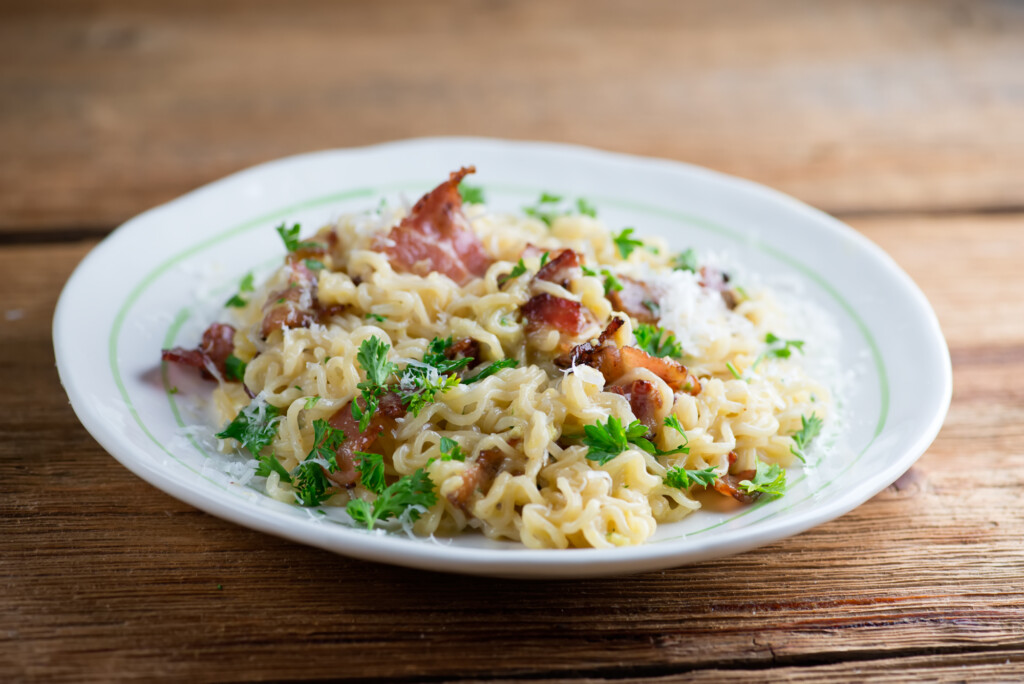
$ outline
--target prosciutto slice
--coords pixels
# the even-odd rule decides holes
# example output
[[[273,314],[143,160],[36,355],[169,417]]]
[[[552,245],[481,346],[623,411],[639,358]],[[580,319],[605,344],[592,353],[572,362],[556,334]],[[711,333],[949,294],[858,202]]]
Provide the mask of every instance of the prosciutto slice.
[[[397,426],[397,419],[405,415],[406,410],[398,394],[391,392],[381,397],[379,406],[365,432],[359,432],[359,422],[353,417],[351,401],[329,418],[330,427],[343,430],[346,437],[335,453],[339,469],[333,472],[323,471],[331,482],[340,487],[352,486],[358,482],[359,474],[355,464],[354,452],[361,451],[366,452],[385,431],[390,434]]]
[[[578,253],[570,249],[565,249],[542,267],[535,275],[535,279],[557,283],[564,288],[568,288],[570,281],[582,274],[581,264],[583,259]]]
[[[226,359],[233,353],[235,329],[230,325],[218,323],[213,323],[204,332],[199,346],[195,349],[188,349],[180,347],[162,350],[162,360],[200,369],[203,379],[214,380],[214,376],[209,369],[214,367],[222,378],[226,378]]]
[[[578,334],[588,327],[593,321],[593,315],[580,302],[555,296],[547,293],[542,293],[532,297],[521,308],[521,312],[526,320],[526,332],[534,332],[546,327],[555,329],[562,333],[573,335]]]
[[[386,238],[378,238],[374,248],[385,253],[395,270],[423,275],[432,272],[442,273],[461,286],[485,274],[492,261],[462,211],[462,199],[457,186],[466,175],[476,171],[471,165],[451,174],[449,179],[421,198],[413,207],[409,215],[390,231]]]
[[[286,289],[269,294],[264,310],[264,317],[261,324],[261,334],[265,339],[273,330],[306,327],[320,320],[317,310],[317,278],[314,272],[307,267],[305,259],[294,253],[289,257],[287,262],[291,270]]]
[[[622,290],[609,292],[607,297],[615,310],[625,313],[642,323],[657,323],[658,317],[660,294],[647,284],[641,281],[624,276],[617,276],[618,280],[622,286]]]

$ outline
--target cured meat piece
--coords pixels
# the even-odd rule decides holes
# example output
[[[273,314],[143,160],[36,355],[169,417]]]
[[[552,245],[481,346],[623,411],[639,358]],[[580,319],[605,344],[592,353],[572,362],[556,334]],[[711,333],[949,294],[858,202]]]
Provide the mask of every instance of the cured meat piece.
[[[567,289],[571,280],[582,275],[581,265],[582,256],[570,249],[565,249],[542,267],[533,278],[553,282]]]
[[[498,473],[505,467],[506,456],[500,449],[492,448],[479,453],[474,462],[466,470],[463,474],[463,484],[457,489],[448,494],[448,498],[451,503],[465,512],[468,512],[468,502],[473,493],[479,489],[482,493],[486,494]]]
[[[646,368],[666,382],[675,391],[689,392],[694,395],[700,393],[701,387],[699,380],[688,372],[685,366],[669,358],[654,357],[635,347],[617,347],[606,343],[622,324],[621,320],[613,318],[609,325],[596,342],[578,345],[572,349],[570,353],[555,360],[556,365],[567,368],[576,365],[587,365],[598,369],[605,378],[607,384],[614,384],[627,373],[637,368]]]
[[[291,270],[286,288],[270,294],[264,307],[264,317],[261,324],[261,334],[265,339],[273,330],[306,327],[318,321],[316,284],[317,278],[314,272],[307,267],[303,258],[290,254],[287,260]]]
[[[566,334],[578,334],[594,322],[593,315],[579,302],[573,300],[557,297],[547,293],[542,293],[534,296],[523,305],[520,310],[527,321],[526,328],[527,332],[534,332],[544,327],[552,328]]]
[[[713,485],[714,489],[720,494],[731,497],[744,504],[749,504],[756,500],[757,494],[749,494],[739,488],[739,483],[745,480],[753,480],[756,474],[756,470],[746,470],[734,474],[730,473],[716,479]],[[738,455],[734,452],[730,452],[728,457],[730,468],[735,462]]]
[[[467,337],[456,341],[449,347],[444,352],[446,358],[453,360],[459,358],[467,358],[475,360],[480,358],[480,344],[477,340]]]
[[[198,348],[194,349],[187,349],[180,347],[162,350],[162,360],[200,369],[203,378],[211,380],[215,379],[209,368],[215,368],[222,378],[226,378],[226,359],[233,353],[235,329],[230,325],[218,323],[213,323],[204,332]]]
[[[642,323],[657,323],[658,318],[660,294],[646,283],[624,276],[616,276],[622,286],[622,290],[609,292],[607,297],[615,310],[625,313]]]
[[[462,286],[474,278],[483,276],[492,262],[462,211],[462,200],[457,187],[466,175],[476,171],[471,165],[451,174],[449,179],[421,198],[403,220],[391,230],[386,238],[378,238],[374,248],[387,254],[392,265],[397,270],[425,275],[430,272],[440,272]]]
[[[652,430],[658,427],[660,423],[657,418],[657,413],[662,407],[663,402],[661,394],[651,382],[641,379],[636,379],[628,386],[612,386],[607,391],[625,396],[629,402],[635,418]]]
[[[347,487],[356,484],[359,478],[359,473],[355,465],[354,452],[359,451],[366,452],[385,431],[390,434],[397,426],[397,419],[405,415],[406,410],[398,393],[389,392],[381,397],[379,406],[365,432],[359,432],[359,423],[352,415],[352,403],[350,402],[337,411],[328,421],[331,427],[342,430],[346,437],[335,453],[339,469],[333,472],[324,471],[327,478],[338,487]]]
[[[707,289],[719,292],[722,297],[724,302],[729,309],[734,309],[739,302],[735,294],[729,286],[730,278],[728,274],[715,268],[703,265],[700,269],[700,284]]]

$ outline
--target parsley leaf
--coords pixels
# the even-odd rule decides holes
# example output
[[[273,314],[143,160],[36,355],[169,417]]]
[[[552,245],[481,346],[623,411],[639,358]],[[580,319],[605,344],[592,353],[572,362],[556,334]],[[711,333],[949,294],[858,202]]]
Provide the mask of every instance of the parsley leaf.
[[[440,375],[432,367],[422,374],[408,372],[414,366],[408,366],[399,386],[403,388],[402,401],[415,417],[429,404],[434,402],[437,394],[449,391],[460,384],[460,379],[456,374]],[[405,390],[406,385],[411,389]]]
[[[333,427],[325,420],[319,419],[313,422],[314,432],[314,445],[304,461],[297,468],[293,474],[297,500],[304,506],[316,506],[328,497],[327,491],[332,485],[325,472],[333,472],[338,469],[337,451],[346,438],[345,433],[341,430]]]
[[[440,461],[449,461],[453,460],[463,462],[465,461],[466,455],[462,450],[459,444],[453,439],[446,437],[442,437],[439,446],[441,454]]]
[[[229,299],[225,304],[227,307],[242,308],[246,306],[248,302],[245,298],[241,297],[241,293],[246,292],[252,292],[254,289],[254,277],[252,272],[248,272],[240,282],[238,292]]]
[[[390,346],[375,336],[363,340],[357,353],[357,362],[367,375],[367,380],[359,383],[357,387],[361,390],[364,406],[360,407],[357,401],[353,400],[351,406],[352,415],[359,423],[360,432],[366,431],[372,418],[378,407],[380,395],[387,389],[387,381],[396,369],[395,364],[387,361],[387,356]]]
[[[356,465],[360,475],[360,480],[364,487],[376,494],[381,494],[384,490],[386,485],[383,460],[383,456],[378,454],[355,451],[352,454],[357,457]]]
[[[248,302],[238,294],[234,294],[230,299],[226,301],[225,306],[227,307],[240,308],[244,308]]]
[[[683,437],[684,441],[682,445],[671,450],[663,451],[643,436],[634,437],[628,440],[648,453],[657,456],[668,456],[682,453],[689,454],[688,438],[680,422],[674,414],[668,416],[664,420],[663,425],[667,427],[675,430]]]
[[[346,511],[355,522],[362,524],[372,531],[377,522],[399,517],[408,511],[409,518],[414,521],[421,517],[417,507],[428,508],[436,503],[437,498],[432,481],[423,469],[418,469],[411,475],[405,476],[383,490],[372,503],[357,499],[350,501],[346,507]]]
[[[321,260],[310,258],[306,258],[308,259],[304,259],[304,263],[307,268],[312,271],[318,271],[323,269],[326,267]]]
[[[294,252],[303,248],[316,247],[320,246],[319,243],[308,241],[299,241],[299,234],[302,227],[297,223],[288,228],[286,223],[279,225],[275,229],[283,241],[288,252]]]
[[[696,273],[699,267],[696,254],[691,247],[686,250],[678,254],[673,258],[672,267],[675,270],[695,272]]]
[[[270,455],[257,457],[258,465],[254,476],[263,477],[268,477],[271,472],[277,472],[282,482],[291,483],[292,479],[290,475],[274,454],[268,454]]]
[[[280,420],[280,411],[277,407],[262,400],[257,399],[241,410],[237,415],[216,437],[223,439],[235,439],[257,459],[261,450],[272,442],[277,433]]]
[[[369,320],[374,320],[378,322],[383,322],[388,321],[386,317],[382,315],[374,313],[366,313],[363,318]]]
[[[584,198],[578,198],[576,204],[577,210],[579,214],[588,216],[595,219],[597,215],[597,209]]]
[[[764,352],[764,356],[779,358],[790,358],[793,349],[803,353],[804,340],[787,340],[780,338],[769,332],[766,334],[765,343],[769,345],[769,349]]]
[[[227,379],[241,382],[244,380],[244,376],[247,364],[233,354],[229,354],[225,361],[225,375]]]
[[[679,467],[674,467],[668,469],[663,480],[666,485],[680,489],[686,489],[693,485],[698,485],[706,487],[712,485],[718,477],[714,467],[710,467],[699,470],[692,470]]]
[[[584,275],[589,276],[597,276],[599,273],[595,270],[590,268],[585,265],[581,265],[581,268]]]
[[[296,499],[301,505],[309,507],[318,505],[328,497],[327,491],[332,485],[320,463],[308,460],[302,462],[293,473],[293,483],[296,489],[295,494]]]
[[[546,265],[550,257],[550,252],[546,251],[542,255],[540,259],[539,267],[542,268]]]
[[[485,197],[482,187],[468,185],[464,182],[461,182],[458,187],[458,191],[465,203],[476,204],[485,204]]]
[[[313,408],[319,401],[321,397],[319,396],[311,396],[305,398],[304,405],[304,409],[309,410]]]
[[[613,291],[619,291],[623,290],[623,284],[607,269],[602,269],[602,273],[605,277],[604,284],[604,290],[606,295]]]
[[[250,270],[243,278],[240,282],[239,287],[239,292],[250,292],[254,291],[254,275]]]
[[[307,456],[307,460],[315,458],[322,459],[331,465],[332,470],[338,467],[336,459],[338,449],[345,440],[346,436],[343,430],[332,427],[326,420],[318,419],[313,422],[314,432],[314,447]]]
[[[742,480],[738,485],[748,493],[760,492],[772,496],[781,496],[786,490],[786,472],[782,467],[776,464],[770,465],[758,459],[756,463],[756,473],[753,480]]]
[[[683,352],[681,345],[673,334],[660,327],[651,324],[640,323],[634,332],[637,342],[637,346],[651,356],[662,357],[682,358]]]
[[[613,240],[622,258],[627,259],[634,250],[639,247],[643,247],[644,243],[640,240],[631,237],[636,230],[632,227],[623,229]]]
[[[484,379],[493,375],[505,368],[513,368],[518,366],[518,360],[507,358],[499,360],[493,362],[476,374],[463,380],[463,384],[471,384]]]
[[[605,424],[588,425],[584,426],[584,433],[583,442],[589,449],[586,458],[597,462],[602,466],[629,448],[629,442],[647,434],[648,427],[636,419],[625,428],[618,418],[611,416]]]
[[[802,427],[800,431],[791,435],[795,445],[789,450],[803,462],[805,462],[805,450],[814,438],[818,436],[823,426],[823,420],[813,413],[809,417],[801,416]]]
[[[499,280],[499,285],[503,285],[507,281],[517,278],[527,272],[527,268],[522,258],[520,258],[517,264],[509,274],[502,276]]]

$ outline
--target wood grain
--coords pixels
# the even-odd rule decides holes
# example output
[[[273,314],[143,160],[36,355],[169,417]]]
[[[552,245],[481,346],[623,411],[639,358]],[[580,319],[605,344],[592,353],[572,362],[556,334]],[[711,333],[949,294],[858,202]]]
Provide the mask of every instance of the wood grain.
[[[22,314],[0,326],[0,378],[20,391],[0,393],[0,677],[72,681],[117,679],[215,681],[246,679],[588,678],[593,681],[686,676],[691,679],[802,680],[1020,679],[1024,672],[1024,509],[1019,505],[1024,478],[1024,393],[1016,380],[1024,370],[1024,300],[1003,294],[1020,279],[1017,255],[1024,254],[1024,215],[860,219],[854,226],[887,249],[931,298],[952,348],[955,379],[954,399],[945,429],[911,473],[854,512],[806,533],[737,557],[633,577],[582,581],[530,582],[450,576],[360,562],[262,535],[198,512],[142,482],[109,457],[78,424],[58,383],[50,347],[49,321],[61,284],[92,242],[10,246],[0,248],[0,270],[7,275],[4,307]]]
[[[467,0],[368,2],[168,2],[8,0],[0,5],[0,232],[10,242],[106,231],[133,215],[208,181],[259,162],[309,150],[351,146],[416,136],[453,134],[555,140],[689,161],[767,183],[832,212],[859,214],[884,211],[1007,210],[1024,207],[1024,5],[1003,0],[962,1],[832,2],[827,11],[811,0],[762,3],[755,0],[619,3],[609,0],[489,2]]]

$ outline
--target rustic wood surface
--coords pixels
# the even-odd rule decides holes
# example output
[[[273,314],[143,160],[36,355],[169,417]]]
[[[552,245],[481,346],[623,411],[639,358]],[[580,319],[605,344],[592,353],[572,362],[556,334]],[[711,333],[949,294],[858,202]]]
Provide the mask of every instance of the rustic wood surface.
[[[0,635],[0,681],[422,679],[737,680],[1021,680],[1024,671],[1024,296],[1024,5],[1012,2],[706,2],[181,3],[100,1],[70,3],[0,2],[0,272],[5,274],[0,326]],[[364,563],[262,535],[205,515],[143,483],[106,454],[77,421],[57,380],[50,335],[53,307],[67,276],[100,237],[132,214],[246,165],[287,154],[426,134],[469,134],[568,141],[695,162],[765,182],[840,215],[881,246],[918,282],[936,309],[953,354],[955,395],[945,427],[919,463],[893,486],[843,518],[755,552],[669,571],[616,579],[531,582],[456,577]]]

